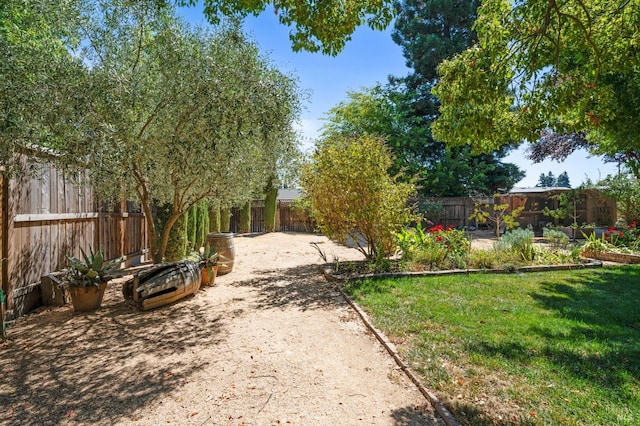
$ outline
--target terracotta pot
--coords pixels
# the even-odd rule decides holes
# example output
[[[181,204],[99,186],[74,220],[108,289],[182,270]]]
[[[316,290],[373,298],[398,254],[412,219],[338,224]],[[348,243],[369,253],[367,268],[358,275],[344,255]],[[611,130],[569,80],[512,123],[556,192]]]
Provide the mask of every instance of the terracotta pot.
[[[72,286],[68,287],[69,293],[71,297],[74,311],[79,312],[93,311],[99,308],[102,302],[107,283],[102,283],[97,287],[93,285],[87,286]]]
[[[214,285],[215,279],[220,266],[217,265],[210,268],[204,267],[201,272],[201,286],[209,286]],[[211,271],[211,274],[208,273]]]

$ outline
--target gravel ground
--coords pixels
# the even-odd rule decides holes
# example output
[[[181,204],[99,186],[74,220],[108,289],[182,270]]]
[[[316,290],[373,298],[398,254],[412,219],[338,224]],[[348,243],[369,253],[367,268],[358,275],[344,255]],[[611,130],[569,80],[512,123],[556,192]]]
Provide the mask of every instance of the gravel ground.
[[[171,305],[142,313],[123,300],[120,282],[110,282],[102,309],[89,314],[74,314],[70,306],[44,309],[20,319],[8,330],[10,341],[0,346],[0,425],[155,425],[166,424],[189,425],[442,425],[427,402],[363,325],[334,287],[320,276],[317,266],[322,262],[310,242],[318,242],[331,260],[335,255],[344,260],[361,258],[355,250],[335,245],[320,235],[276,233],[235,238],[236,258],[233,272],[217,278],[215,285]]]

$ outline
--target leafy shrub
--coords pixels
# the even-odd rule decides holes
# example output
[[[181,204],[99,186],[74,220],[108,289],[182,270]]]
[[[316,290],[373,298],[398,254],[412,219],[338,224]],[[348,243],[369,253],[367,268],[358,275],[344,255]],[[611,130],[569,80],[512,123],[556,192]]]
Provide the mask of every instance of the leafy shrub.
[[[495,250],[474,249],[470,251],[469,258],[469,266],[473,268],[482,269],[492,269],[496,267],[497,263],[497,258]]]
[[[414,253],[413,257],[410,259],[414,264],[426,266],[429,270],[444,268],[448,252],[447,248],[443,245],[439,244],[430,244],[418,248]]]
[[[401,227],[417,218],[407,200],[416,193],[414,184],[400,181],[401,175],[393,176],[389,175],[388,170],[393,163],[393,156],[382,138],[364,134],[356,136],[332,136],[321,141],[310,163],[303,168],[301,183],[310,202],[312,215],[319,229],[330,238],[345,244],[349,239],[358,245],[358,250],[369,260],[375,262],[379,255],[388,256],[394,253],[396,248],[396,240],[395,235]]]
[[[608,242],[606,238],[606,234],[603,234],[601,238],[597,237],[595,233],[593,233],[585,237],[586,241],[581,247],[581,253],[590,252],[599,253],[605,251],[615,251],[616,247]]]
[[[580,248],[578,247],[570,251],[553,249],[549,250],[540,250],[537,255],[537,259],[536,260],[538,264],[548,264],[552,265],[556,264],[577,263],[579,262]]]
[[[500,238],[494,245],[494,249],[497,251],[509,252],[509,251],[514,253],[523,260],[529,262],[534,260],[536,251],[533,242],[534,232],[528,229],[515,229],[504,234]]]
[[[549,242],[551,246],[556,248],[561,247],[566,247],[569,241],[569,237],[563,232],[559,230],[545,227],[543,230],[543,237]]]

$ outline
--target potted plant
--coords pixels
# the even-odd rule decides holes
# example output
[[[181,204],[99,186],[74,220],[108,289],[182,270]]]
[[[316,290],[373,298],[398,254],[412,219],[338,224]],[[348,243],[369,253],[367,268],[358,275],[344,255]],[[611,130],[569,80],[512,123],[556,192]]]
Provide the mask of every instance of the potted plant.
[[[72,300],[74,311],[79,312],[94,310],[100,308],[107,283],[110,279],[114,278],[113,274],[115,270],[119,269],[122,258],[120,257],[109,261],[105,261],[104,251],[102,246],[95,254],[90,246],[89,255],[81,249],[83,259],[79,259],[73,256],[66,255],[69,265],[63,284],[68,290]]]
[[[199,264],[201,271],[201,286],[213,285],[219,268],[225,264],[221,262],[224,256],[217,252],[216,246],[211,246],[207,245],[200,251],[194,252],[192,256]]]

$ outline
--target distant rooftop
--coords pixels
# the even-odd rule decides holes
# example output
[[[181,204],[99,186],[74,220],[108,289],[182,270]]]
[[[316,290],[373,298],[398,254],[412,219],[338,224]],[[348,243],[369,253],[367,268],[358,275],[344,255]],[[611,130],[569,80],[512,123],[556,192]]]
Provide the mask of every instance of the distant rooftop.
[[[277,199],[280,200],[294,200],[300,198],[302,195],[302,190],[297,188],[289,188],[287,189],[279,189],[278,191],[278,195]]]
[[[572,188],[562,187],[514,187],[509,193],[513,194],[516,193],[541,193],[553,191],[561,192],[564,191],[570,191]]]

